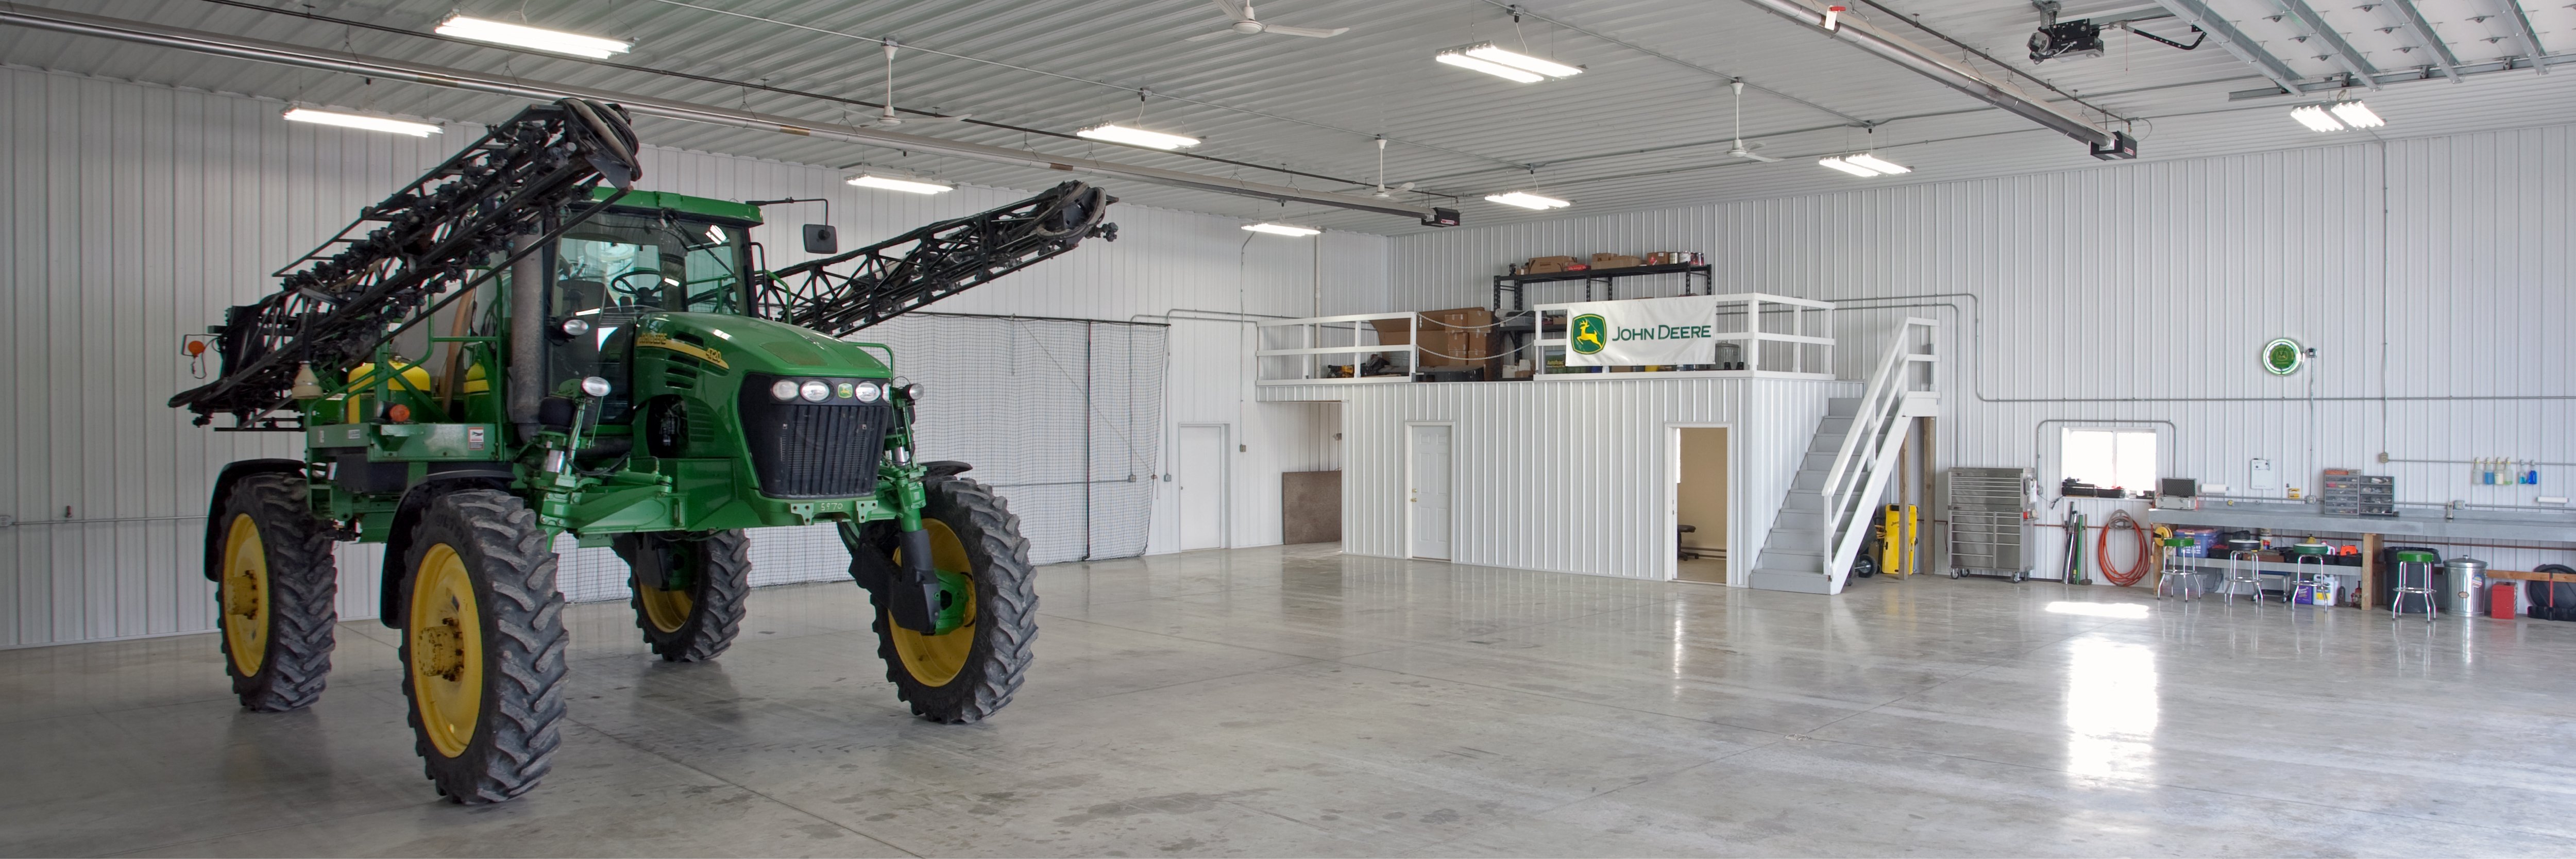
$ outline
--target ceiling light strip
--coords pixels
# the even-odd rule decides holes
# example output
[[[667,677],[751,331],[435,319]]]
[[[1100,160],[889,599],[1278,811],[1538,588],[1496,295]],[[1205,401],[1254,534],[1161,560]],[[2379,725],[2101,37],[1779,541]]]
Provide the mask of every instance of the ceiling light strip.
[[[280,115],[284,120],[400,134],[418,137],[443,133],[443,129],[438,125],[375,116],[319,110],[299,107],[286,110]]]
[[[630,42],[451,14],[434,29],[439,34],[478,41],[595,58],[604,58],[632,50]]]
[[[0,6],[0,24],[166,47],[205,54],[539,100],[575,97],[622,103],[630,112],[693,122],[835,140],[897,150],[946,155],[991,163],[1108,176],[1279,202],[1295,202],[1412,218],[1426,222],[1437,218],[1439,210],[1380,200],[1171,170],[1049,154],[807,120],[584,87],[491,76],[465,70],[313,49],[302,46],[62,11]]]

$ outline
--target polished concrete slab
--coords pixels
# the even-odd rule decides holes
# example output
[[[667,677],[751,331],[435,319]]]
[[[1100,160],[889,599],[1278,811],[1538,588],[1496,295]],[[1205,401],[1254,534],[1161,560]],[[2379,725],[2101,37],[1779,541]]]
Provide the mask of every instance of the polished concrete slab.
[[[1979,579],[1867,580],[1837,598],[1356,557],[1315,546],[1220,551],[1044,568],[1038,662],[1012,707],[980,726],[937,726],[911,719],[883,680],[859,591],[843,583],[762,589],[738,646],[711,665],[662,665],[645,655],[623,604],[576,605],[571,723],[553,775],[539,792],[507,805],[466,808],[436,802],[411,752],[390,633],[368,620],[343,625],[330,692],[306,713],[248,714],[231,702],[211,636],[3,651],[0,655],[0,842],[6,855],[2277,855],[2576,855],[2576,624],[2521,620],[2389,618],[2360,610],[2153,600],[2138,591]]]

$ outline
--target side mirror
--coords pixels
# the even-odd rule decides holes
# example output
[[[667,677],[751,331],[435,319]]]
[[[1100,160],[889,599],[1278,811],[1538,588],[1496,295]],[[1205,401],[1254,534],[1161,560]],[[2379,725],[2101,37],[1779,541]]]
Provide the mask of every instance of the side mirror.
[[[826,224],[806,224],[801,227],[804,249],[807,253],[821,255],[832,255],[838,253],[837,233],[834,227]]]

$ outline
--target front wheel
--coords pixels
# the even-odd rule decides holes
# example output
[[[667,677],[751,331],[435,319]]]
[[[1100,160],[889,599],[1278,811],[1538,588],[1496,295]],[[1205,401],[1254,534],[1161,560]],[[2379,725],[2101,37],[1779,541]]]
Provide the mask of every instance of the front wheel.
[[[918,717],[949,724],[975,723],[1004,707],[1021,684],[1031,660],[1036,627],[1033,572],[1016,515],[983,483],[952,475],[929,479],[922,524],[929,534],[933,565],[942,578],[943,613],[956,624],[946,633],[926,634],[893,623],[888,587],[871,590],[874,623],[890,679]],[[901,569],[903,560],[892,523],[873,523],[861,549],[875,556],[854,559],[854,565],[882,564],[885,572]],[[863,581],[886,581],[854,569]]]
[[[613,538],[613,550],[630,565],[631,604],[645,643],[666,662],[709,661],[727,650],[737,635],[745,612],[749,586],[749,541],[742,529],[720,531],[692,540],[684,533],[623,534]]]
[[[512,799],[534,788],[549,769],[560,739],[568,638],[561,616],[565,602],[556,587],[557,558],[535,516],[519,498],[492,489],[452,492],[431,502],[415,521],[406,558],[403,692],[411,704],[409,718],[427,774],[443,796],[468,805]]]

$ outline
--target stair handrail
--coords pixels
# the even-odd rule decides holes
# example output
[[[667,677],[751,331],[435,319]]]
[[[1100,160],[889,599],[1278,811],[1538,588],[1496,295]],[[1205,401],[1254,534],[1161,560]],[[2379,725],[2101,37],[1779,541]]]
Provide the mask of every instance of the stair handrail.
[[[1896,330],[1851,418],[1851,422],[1822,487],[1828,552],[1825,573],[1835,577],[1857,548],[1850,507],[1853,492],[1861,487],[1864,471],[1855,461],[1861,456],[1877,457],[1884,433],[1896,423],[1911,387],[1908,374],[1914,361],[1914,332],[1918,326],[1928,331],[1938,326],[1934,320],[1910,316]]]

